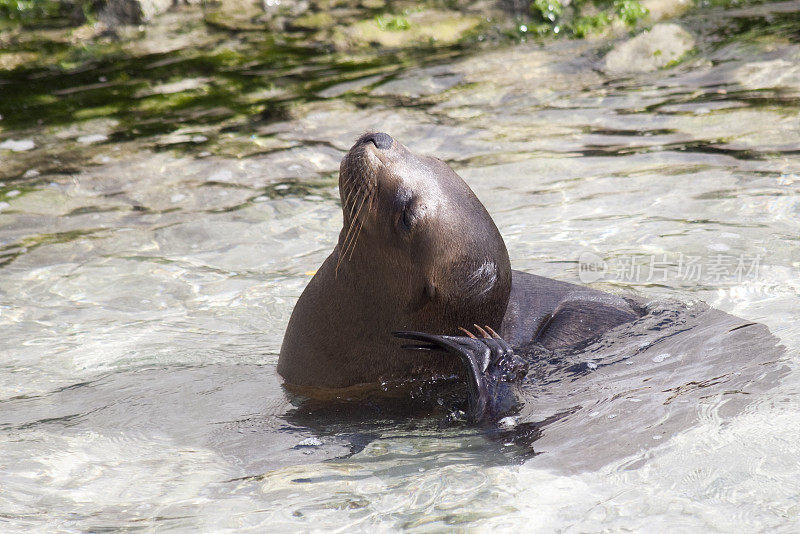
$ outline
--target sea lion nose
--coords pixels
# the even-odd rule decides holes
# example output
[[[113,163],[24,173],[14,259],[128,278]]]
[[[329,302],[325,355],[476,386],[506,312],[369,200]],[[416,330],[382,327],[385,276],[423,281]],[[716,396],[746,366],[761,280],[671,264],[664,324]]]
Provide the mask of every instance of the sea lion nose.
[[[393,142],[393,138],[389,135],[382,132],[371,134],[364,139],[366,141],[372,142],[378,149],[383,150],[390,148]]]

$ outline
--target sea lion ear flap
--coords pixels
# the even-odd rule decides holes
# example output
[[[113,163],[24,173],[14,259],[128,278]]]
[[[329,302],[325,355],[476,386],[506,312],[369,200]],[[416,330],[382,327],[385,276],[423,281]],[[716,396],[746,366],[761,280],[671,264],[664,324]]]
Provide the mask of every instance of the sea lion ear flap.
[[[421,309],[434,299],[436,292],[436,288],[432,280],[428,279],[424,284],[422,294],[418,293],[416,298],[411,302],[407,311],[411,313],[415,312]]]
[[[424,291],[425,295],[431,300],[433,300],[436,294],[436,288],[431,279],[427,280],[425,284]]]

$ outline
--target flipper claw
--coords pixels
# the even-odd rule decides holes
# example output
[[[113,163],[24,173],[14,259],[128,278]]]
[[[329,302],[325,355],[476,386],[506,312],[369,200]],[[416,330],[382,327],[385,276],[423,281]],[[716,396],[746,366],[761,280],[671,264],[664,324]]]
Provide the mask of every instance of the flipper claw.
[[[466,334],[469,337],[475,339],[477,339],[477,337],[471,332],[467,329],[463,327],[459,327],[459,330]]]
[[[484,339],[487,339],[491,337],[487,332],[486,330],[485,330],[477,324],[473,324],[473,325],[476,329],[481,334]]]
[[[501,339],[500,337],[490,326],[486,325],[485,328],[491,335],[493,338],[497,339]]]

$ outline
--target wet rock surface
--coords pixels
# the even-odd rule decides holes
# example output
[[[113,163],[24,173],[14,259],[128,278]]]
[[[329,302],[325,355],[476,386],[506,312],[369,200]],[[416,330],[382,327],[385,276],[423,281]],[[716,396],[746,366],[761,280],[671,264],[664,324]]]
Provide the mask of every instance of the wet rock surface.
[[[603,65],[604,72],[613,75],[650,72],[678,61],[694,47],[694,38],[685,30],[676,24],[661,23],[628,40],[619,43],[606,55]]]

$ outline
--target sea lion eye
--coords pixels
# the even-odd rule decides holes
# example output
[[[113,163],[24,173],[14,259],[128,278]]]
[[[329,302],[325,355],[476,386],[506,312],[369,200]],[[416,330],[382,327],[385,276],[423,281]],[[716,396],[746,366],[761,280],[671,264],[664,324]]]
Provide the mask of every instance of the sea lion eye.
[[[417,207],[415,197],[411,191],[407,189],[401,189],[393,199],[397,220],[396,224],[399,231],[407,233],[411,231],[416,218],[415,212]]]
[[[407,231],[411,230],[413,222],[413,216],[409,205],[406,205],[402,211],[401,222],[403,229]]]

